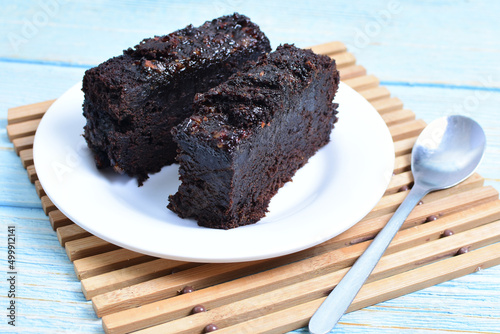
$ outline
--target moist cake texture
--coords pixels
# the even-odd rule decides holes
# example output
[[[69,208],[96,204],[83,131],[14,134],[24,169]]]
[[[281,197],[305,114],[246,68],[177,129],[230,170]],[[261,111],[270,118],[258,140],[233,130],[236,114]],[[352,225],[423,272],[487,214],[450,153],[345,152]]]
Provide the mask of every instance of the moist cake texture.
[[[316,151],[329,142],[330,133],[337,118],[336,105],[332,101],[338,88],[339,76],[333,59],[285,44],[272,53],[263,56],[255,63],[250,64],[242,71],[232,75],[228,80],[205,93],[195,95],[194,114],[172,129],[173,137],[179,148],[178,160],[181,184],[176,194],[170,196],[168,207],[182,218],[195,218],[200,226],[223,229],[228,229],[257,222],[266,214],[270,200],[277,192]]]
[[[174,163],[177,149],[170,132],[171,128],[192,114],[192,102],[196,93],[204,92],[222,82],[238,70],[248,61],[255,60],[260,56],[271,50],[269,41],[256,24],[252,23],[246,16],[235,14],[208,21],[197,29],[191,25],[168,35],[145,39],[133,48],[126,49],[122,55],[112,58],[96,67],[86,71],[83,81],[84,103],[83,112],[87,122],[84,128],[84,135],[89,147],[93,151],[97,168],[112,167],[116,172],[137,177],[140,186],[148,178],[148,174],[157,172],[164,166]]]

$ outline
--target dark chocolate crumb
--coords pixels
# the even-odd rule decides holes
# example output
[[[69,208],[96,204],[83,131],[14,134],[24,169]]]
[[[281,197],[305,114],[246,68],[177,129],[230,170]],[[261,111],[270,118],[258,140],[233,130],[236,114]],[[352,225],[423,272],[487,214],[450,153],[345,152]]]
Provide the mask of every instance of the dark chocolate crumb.
[[[206,308],[202,305],[195,305],[197,306],[193,307],[192,312],[193,314],[205,312],[206,310]]]
[[[405,185],[401,187],[398,189],[398,192],[401,192],[409,190],[411,188],[407,185]]]
[[[444,230],[442,235],[443,237],[447,237],[452,235],[455,233],[451,230],[448,229]]]
[[[435,215],[431,215],[426,218],[426,222],[429,222],[437,220],[439,218]]]
[[[194,290],[195,289],[191,286],[185,286],[180,292],[180,294],[184,294],[193,292]]]
[[[204,330],[205,333],[212,332],[218,330],[218,327],[214,324],[210,324],[206,326]]]
[[[463,247],[462,247],[458,250],[456,254],[459,255],[464,254],[469,252],[470,248],[470,246],[465,246]]]

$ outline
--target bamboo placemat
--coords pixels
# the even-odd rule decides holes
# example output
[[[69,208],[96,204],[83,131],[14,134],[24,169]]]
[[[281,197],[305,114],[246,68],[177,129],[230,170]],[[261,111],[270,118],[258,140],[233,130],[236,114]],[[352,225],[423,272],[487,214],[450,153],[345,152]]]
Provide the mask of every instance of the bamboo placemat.
[[[91,299],[97,315],[102,318],[104,330],[108,333],[202,333],[207,324],[216,324],[219,333],[280,333],[306,326],[309,319],[316,309],[391,216],[407,194],[413,180],[410,168],[410,154],[414,141],[426,124],[416,118],[413,112],[404,108],[401,100],[395,97],[361,66],[341,42],[332,42],[312,47],[315,52],[329,55],[336,60],[343,81],[364,96],[382,116],[393,137],[396,155],[394,174],[385,195],[371,212],[360,222],[344,233],[320,245],[294,254],[272,259],[242,263],[212,264],[191,263],[151,257],[118,247],[90,234],[64,216],[45,194],[37,177],[33,162],[33,140],[39,121],[54,100],[9,109],[7,132],[41,200],[44,211],[73,264],[86,298]],[[500,264],[500,202],[498,192],[490,186],[485,186],[481,175],[475,174],[464,182],[452,188],[429,194],[413,211],[349,309],[353,311],[368,306],[489,267]],[[202,305],[208,311],[193,314],[192,310],[195,305]]]

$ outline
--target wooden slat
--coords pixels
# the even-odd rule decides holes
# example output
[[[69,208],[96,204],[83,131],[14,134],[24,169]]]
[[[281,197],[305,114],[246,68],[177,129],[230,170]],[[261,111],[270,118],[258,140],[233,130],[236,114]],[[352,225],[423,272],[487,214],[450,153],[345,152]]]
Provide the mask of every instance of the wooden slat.
[[[346,46],[341,42],[336,41],[334,42],[330,42],[316,45],[309,47],[312,51],[318,54],[328,55],[331,56],[339,53],[346,52],[347,50]]]
[[[379,87],[381,86],[374,88],[366,90],[359,91],[359,92],[362,96],[366,98],[365,96],[365,92],[370,92],[368,101],[370,102],[378,100],[387,98],[386,93],[384,89],[377,89],[382,87]]]
[[[34,183],[35,187],[38,197],[46,196],[46,194],[39,180],[36,180]]]
[[[217,284],[225,281],[243,277],[260,267],[265,261],[254,261],[247,263],[207,264],[169,275],[131,286],[118,290],[96,296],[92,300],[94,308],[98,316],[109,314],[126,309],[139,306],[145,303],[153,302],[163,298],[172,297],[176,295],[186,286],[192,286],[198,289]]]
[[[42,196],[41,199],[42,207],[46,215],[47,215],[52,211],[57,210],[56,206],[53,203],[49,198],[48,196]]]
[[[428,217],[435,216],[440,220],[446,216],[472,207],[494,201],[498,200],[498,193],[493,187],[482,187],[433,201],[417,206],[410,214],[403,224],[402,229],[426,223]],[[350,229],[327,242],[332,247],[341,247],[371,239],[382,229],[392,216],[392,213],[361,221]]]
[[[82,280],[82,290],[86,298],[90,299],[97,295],[105,293],[122,288],[145,282],[153,279],[172,274],[174,272],[178,272],[198,266],[198,264],[190,262],[184,262],[165,259],[157,259],[151,261],[112,271],[99,275],[90,277]]]
[[[500,243],[498,243],[498,235],[495,231],[499,226],[498,221],[486,226],[467,231],[461,234],[457,234],[453,237],[461,237],[456,241],[451,236],[443,239],[449,242],[447,253],[453,256],[441,261],[433,262],[432,264],[373,282],[368,284],[361,289],[360,294],[348,310],[349,312],[390,299],[419,290],[462,276],[500,264],[500,258],[497,253],[500,249]],[[459,255],[456,252],[464,245],[470,246],[471,252]],[[474,233],[479,234],[476,240],[473,235]],[[414,251],[417,251],[424,248],[420,247]]]
[[[425,127],[426,123],[422,120],[415,120],[409,121],[407,122],[399,123],[389,127],[390,132],[392,137],[394,141],[398,141],[409,138],[414,137],[419,135]]]
[[[406,172],[404,172],[394,175],[393,175],[391,179],[384,195],[385,196],[396,193],[400,191],[402,187],[406,186],[410,186],[413,182],[413,176],[410,170]]]
[[[394,173],[397,174],[408,171],[410,170],[411,162],[411,154],[407,154],[405,155],[399,156],[395,158],[395,160]]]
[[[344,83],[348,85],[352,88],[357,91],[360,91],[368,89],[373,88],[379,85],[379,79],[372,75],[364,75],[364,76],[343,80]]]
[[[370,88],[359,92],[364,98],[370,102],[373,102],[377,100],[389,98],[391,94],[390,95],[390,91],[387,88],[382,86],[377,86],[379,87]]]
[[[120,248],[115,245],[101,239],[95,236],[91,236],[89,237],[66,242],[65,246],[68,257],[72,262],[76,260],[106,252],[114,250]]]
[[[425,198],[420,202],[425,203],[436,200],[462,192],[468,191],[483,186],[485,180],[477,173],[471,176],[467,179],[454,187],[431,193],[425,196]],[[408,192],[399,192],[390,194],[383,197],[381,199],[374,208],[364,219],[367,219],[394,212],[406,196]]]
[[[403,103],[400,99],[396,97],[391,98],[379,100],[372,102],[372,104],[378,112],[382,115],[392,111],[401,110],[403,107]]]
[[[29,166],[34,164],[33,157],[33,149],[26,149],[19,152],[19,155],[24,168],[26,168]]]
[[[92,300],[94,308],[99,317],[132,307],[137,307],[142,304],[155,301],[159,298],[163,298],[175,296],[186,285],[192,286],[197,289],[202,288],[267,270],[284,265],[302,258],[308,257],[318,252],[313,249],[307,249],[307,250],[281,257],[272,259],[239,263],[207,264],[202,265],[183,271],[174,273],[167,277],[163,277],[118,290],[96,296]]]
[[[153,301],[159,298],[175,295],[183,286],[182,282],[186,285],[191,285],[197,288],[201,288],[227,280],[231,280],[240,277],[280,266],[319,254],[329,250],[334,246],[325,245],[317,249],[311,248],[299,252],[276,258],[266,260],[254,261],[243,263],[211,264],[207,264],[165,277],[160,278],[139,284],[116,291],[99,295],[92,299],[94,308],[99,316],[115,312],[126,308],[139,306],[141,303]]]
[[[12,140],[13,145],[17,155],[19,155],[20,151],[28,149],[32,149],[34,140],[34,135],[30,135],[32,136],[26,136],[22,137]]]
[[[29,179],[31,183],[34,183],[37,179],[38,181],[38,175],[37,177],[36,171],[34,165],[31,165],[26,168],[28,176]]]
[[[141,263],[151,261],[155,259],[154,257],[132,251],[127,249],[117,248],[117,249],[90,256],[73,261],[75,272],[79,279],[84,279],[126,267],[135,265]]]
[[[350,66],[354,65],[356,61],[356,59],[352,53],[346,52],[341,52],[343,53],[334,54],[331,58],[335,59],[336,67],[339,69]]]
[[[71,220],[65,216],[62,212],[58,210],[54,210],[49,213],[49,220],[53,229],[56,230],[61,227],[69,225],[74,223]]]
[[[381,115],[383,120],[384,120],[387,125],[390,126],[410,121],[415,119],[415,115],[411,110],[403,109],[404,110],[399,110],[385,113]]]
[[[70,225],[62,226],[57,228],[56,231],[60,244],[64,247],[66,243],[66,242],[79,239],[85,238],[91,236],[91,234],[79,226],[75,224],[68,224]]]
[[[392,176],[387,189],[381,201],[387,196],[393,194],[403,191],[402,186],[408,186],[411,188],[413,181],[413,177],[411,171],[406,171]],[[482,184],[483,178],[476,174],[474,174],[466,180],[465,180],[458,186],[454,188],[450,189],[442,190],[435,194],[445,194],[449,195],[454,193],[454,191],[461,191],[462,187],[472,183]],[[432,196],[438,196],[431,193]],[[405,191],[408,192],[408,190]]]
[[[8,125],[7,126],[7,133],[10,141],[19,138],[34,135],[38,126],[40,122],[40,119],[36,119],[34,120],[27,121],[20,123],[16,123]]]
[[[8,114],[7,119],[9,125],[39,119],[43,116],[47,109],[52,105],[55,100],[50,100],[41,102],[22,106],[11,108],[8,110]]]
[[[411,167],[411,154],[404,154],[406,155],[395,156],[395,161],[393,173],[394,175],[409,171]]]
[[[359,65],[354,65],[350,66],[338,69],[340,77],[342,81],[353,78],[366,75],[366,70],[363,66]]]
[[[474,251],[440,261],[364,285],[349,308],[349,312],[371,305],[416,291],[459,277],[475,272],[478,268],[485,269],[500,264],[500,259],[497,255],[500,251],[500,244],[498,243]],[[320,298],[275,312],[266,311],[260,316],[244,322],[218,329],[216,333],[244,333],[248,332],[257,333],[280,333],[306,326],[310,318],[326,297]]]
[[[413,146],[416,141],[418,135],[414,136],[416,135],[410,137],[397,140],[394,140],[394,143],[395,155],[398,156],[406,154],[411,153],[412,149]]]
[[[398,252],[407,249],[411,249],[419,245],[444,237],[443,232],[446,230],[452,230],[454,234],[465,232],[469,230],[492,222],[500,219],[500,200],[496,199],[463,210],[457,211],[446,216],[443,216],[437,220],[428,222],[402,231],[399,234],[398,241],[391,246],[391,250],[385,254],[392,254],[392,252]]]
[[[338,249],[316,258],[292,263],[284,267],[277,268],[204,289],[195,291],[191,294],[178,296],[142,306],[139,313],[136,309],[123,311],[103,317],[103,324],[107,333],[125,333],[171,320],[178,319],[178,328],[174,322],[169,322],[154,329],[169,333],[169,330],[180,331],[196,332],[196,328],[191,328],[194,318],[190,316],[186,318],[194,305],[201,304],[211,311],[220,308],[215,319],[221,319],[228,315],[240,317],[237,321],[253,318],[255,314],[246,317],[245,313],[256,305],[264,304],[268,312],[279,305],[290,306],[291,300],[283,301],[283,297],[302,302],[315,296],[313,290],[321,288],[321,294],[331,289],[340,279],[347,269],[366,248],[370,242],[348,246],[349,251]],[[374,273],[380,278],[403,270],[435,261],[442,255],[449,256],[454,254],[448,251],[458,249],[465,239],[475,242],[476,247],[484,244],[484,239],[495,240],[500,239],[500,230],[493,236],[481,229],[474,231],[453,240],[440,240],[443,230],[457,217],[450,217],[447,222],[432,222],[423,226],[399,232],[384,257],[382,264]],[[489,210],[476,210],[473,215],[463,215],[462,220],[462,231],[480,226],[500,215],[500,209],[497,202],[494,207],[490,206]],[[214,322],[204,319],[197,325]],[[419,247],[420,252],[413,252],[412,247]],[[394,261],[393,258],[405,258],[405,261]],[[433,247],[425,247],[425,243],[438,245]],[[494,227],[489,226],[486,231],[493,231]],[[238,310],[234,312],[227,312],[228,308]],[[457,229],[456,236],[461,231]]]

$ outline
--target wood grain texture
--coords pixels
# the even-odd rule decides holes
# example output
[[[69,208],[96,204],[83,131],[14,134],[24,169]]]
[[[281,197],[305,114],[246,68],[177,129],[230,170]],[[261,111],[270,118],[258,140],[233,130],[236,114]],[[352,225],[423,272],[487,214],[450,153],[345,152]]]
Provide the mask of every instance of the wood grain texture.
[[[12,108],[9,111],[7,119],[9,125],[12,124],[38,119],[41,118],[48,108],[52,105],[55,100],[50,100],[23,106]]]
[[[447,280],[452,277],[468,274],[486,268],[500,264],[500,260],[492,255],[500,250],[500,244],[495,244],[477,251],[461,255],[471,261],[459,261],[458,257],[452,258],[389,277],[364,285],[348,310],[352,311],[377,301],[380,296],[394,298],[406,293],[408,284],[418,283],[415,290],[422,289]],[[261,312],[261,316],[240,324],[230,324],[218,331],[221,333],[230,333],[251,331],[255,333],[278,333],[298,327],[307,325],[308,319],[326,297],[319,297],[318,299],[272,313],[265,311]],[[450,269],[436,278],[433,273],[442,269],[443,263]],[[153,329],[141,331],[143,333],[163,333]],[[399,330],[410,329],[406,326],[396,326]],[[383,263],[381,262],[374,271],[380,271]],[[312,287],[320,290],[324,286],[319,284]],[[336,275],[338,281],[343,275]],[[328,281],[320,283],[328,284]],[[165,330],[162,326],[159,330]]]
[[[34,139],[34,135],[30,136],[27,136],[12,140],[12,143],[14,146],[16,152],[19,156],[20,151],[27,149],[31,149],[33,146]]]
[[[61,246],[65,247],[66,242],[74,240],[81,239],[86,237],[91,236],[91,234],[79,226],[75,224],[68,224],[70,225],[62,226],[56,229],[57,233],[58,239],[61,245]]]
[[[0,220],[19,226],[19,251],[23,261],[19,263],[20,279],[19,284],[19,331],[25,333],[102,333],[101,321],[96,318],[91,305],[82,296],[79,282],[44,213],[35,191],[33,167],[27,175],[6,132],[8,108],[54,99],[81,79],[85,69],[121,52],[125,48],[137,44],[142,38],[167,33],[191,23],[195,25],[222,14],[238,11],[249,16],[261,26],[276,47],[279,43],[292,42],[303,47],[335,40],[343,41],[363,68],[348,66],[341,70],[346,79],[353,72],[376,76],[384,86],[420,119],[428,122],[435,118],[453,113],[472,116],[485,128],[488,140],[487,154],[478,172],[488,184],[500,190],[500,120],[497,113],[500,100],[500,46],[497,14],[500,9],[500,3],[495,1],[452,2],[448,1],[420,2],[395,2],[397,9],[391,12],[390,1],[368,1],[348,2],[332,1],[302,2],[276,1],[263,3],[219,0],[210,2],[197,1],[141,2],[56,2],[60,5],[46,11],[42,6],[55,1],[26,0],[5,4],[0,15],[0,65],[0,92]],[[334,333],[433,333],[468,332],[497,333],[500,326],[500,267],[492,267],[345,315]],[[278,314],[285,320],[294,316],[300,325],[307,310],[294,309]],[[396,142],[396,150],[401,154],[409,153],[414,137]],[[279,334],[288,330],[274,320],[271,324]],[[0,332],[10,332],[11,328],[0,322]],[[252,325],[266,324],[265,317],[256,320]],[[21,38],[19,45],[12,41],[13,33]],[[31,31],[26,26],[42,19]],[[485,249],[484,257],[497,250]],[[1,279],[0,290],[5,291],[5,282]],[[475,268],[456,268],[465,272]],[[388,283],[394,286],[404,279]],[[7,240],[3,229],[0,238]],[[43,12],[49,19],[43,22]]]
[[[81,239],[79,239],[65,242],[65,246],[66,252],[70,261],[73,261],[87,257],[114,250],[119,248],[118,246],[110,243],[102,239],[92,235]]]
[[[161,323],[166,320],[179,319],[179,322],[190,322],[190,318],[178,319],[188,315],[193,305],[199,302],[211,310],[224,305],[229,301],[242,299],[242,293],[247,298],[245,310],[251,309],[254,305],[258,305],[267,300],[266,313],[275,307],[268,302],[277,303],[276,294],[272,297],[260,295],[263,293],[270,292],[291,284],[286,290],[294,292],[288,294],[288,298],[299,298],[302,302],[306,299],[311,298],[310,292],[313,286],[323,292],[331,288],[335,281],[330,277],[321,277],[322,282],[307,282],[308,277],[312,280],[317,280],[318,273],[324,273],[331,270],[337,281],[346,271],[341,269],[352,264],[354,259],[366,248],[369,242],[364,241],[350,246],[350,251],[335,249],[325,253],[319,258],[297,262],[219,285],[199,290],[187,295],[182,295],[143,306],[140,313],[134,309],[122,311],[103,317],[104,325],[108,333],[122,333]],[[451,225],[458,219],[457,214],[445,218],[439,222],[434,222],[406,230],[400,231],[386,254],[392,254],[440,238],[444,229]],[[463,228],[467,227],[479,226],[500,216],[500,211],[497,201],[461,213]],[[407,258],[411,255],[418,259],[422,265],[426,255],[435,260],[437,255],[432,252],[432,247],[422,247],[422,253],[411,250],[398,256]],[[462,244],[464,239],[473,240],[469,234],[454,240],[453,246],[441,251],[444,254]],[[384,262],[393,266],[400,264],[410,265],[411,261],[396,261],[389,259]],[[170,327],[173,323],[167,323],[160,327],[150,329],[154,332]],[[234,314],[226,311],[235,306],[224,306],[224,313]],[[292,285],[299,282],[305,287],[300,288]],[[460,223],[455,230],[460,233]],[[219,314],[218,319],[224,318],[224,314]],[[254,298],[260,298],[261,302],[257,303]],[[211,320],[204,319],[205,324]],[[491,226],[488,231],[495,230]],[[188,328],[187,324],[181,327]],[[414,233],[417,228],[419,233]],[[479,231],[479,235],[484,233]],[[301,292],[303,297],[300,299]]]
[[[59,210],[56,210],[49,212],[48,216],[49,216],[50,223],[53,229],[56,230],[60,227],[65,226],[72,224],[72,221],[68,218],[60,211]]]
[[[120,248],[108,252],[104,252],[94,255],[89,256],[73,261],[75,267],[75,271],[80,280],[103,274],[140,263],[147,262],[154,260],[156,258],[129,250]]]

